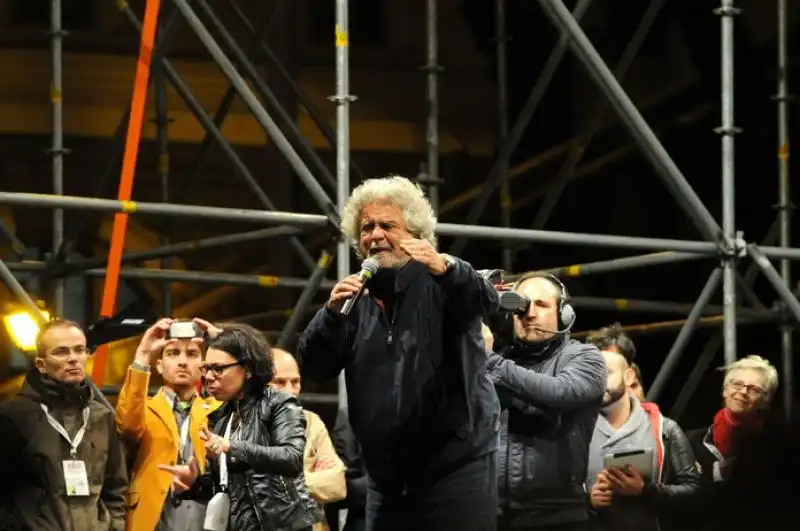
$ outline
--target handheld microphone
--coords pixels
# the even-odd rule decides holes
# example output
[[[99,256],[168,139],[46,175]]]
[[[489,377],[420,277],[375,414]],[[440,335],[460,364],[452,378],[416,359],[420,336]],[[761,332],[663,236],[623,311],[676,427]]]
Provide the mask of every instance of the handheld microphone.
[[[513,291],[508,291],[499,293],[499,306],[500,310],[513,313],[523,317],[528,313],[531,303],[530,299]],[[565,334],[570,331],[574,322],[574,318],[564,329],[550,330],[539,328],[534,328],[539,331],[557,334]]]
[[[363,294],[367,281],[371,279],[378,270],[379,265],[377,258],[372,257],[363,261],[361,265],[361,270],[358,276],[358,278],[361,283],[361,287],[353,296],[353,297],[345,301],[340,312],[342,316],[348,316]]]

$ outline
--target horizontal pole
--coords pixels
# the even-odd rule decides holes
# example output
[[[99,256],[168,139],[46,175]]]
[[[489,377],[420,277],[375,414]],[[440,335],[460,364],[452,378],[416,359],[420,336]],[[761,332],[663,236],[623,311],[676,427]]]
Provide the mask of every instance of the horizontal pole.
[[[139,214],[254,222],[263,224],[318,228],[330,226],[328,218],[322,215],[179,204],[138,202],[47,194],[0,192],[0,204],[45,208],[80,209],[108,212],[125,212],[131,214]],[[436,228],[439,235],[454,237],[465,236],[480,239],[519,241],[529,241],[557,245],[572,245],[681,252],[705,255],[716,255],[718,251],[716,243],[684,240],[618,236],[612,235],[465,225],[441,223]],[[762,247],[765,256],[800,260],[800,249],[794,248]]]
[[[570,297],[571,303],[577,308],[582,308],[596,310],[611,310],[623,312],[650,313],[662,313],[682,315],[689,315],[694,307],[693,303],[615,298],[589,297]],[[739,316],[748,317],[770,319],[776,314],[771,310],[760,310],[739,307],[736,310]],[[701,314],[720,314],[724,307],[716,305],[707,305]]]
[[[171,244],[156,248],[142,251],[137,251],[125,254],[122,258],[123,263],[151,260],[175,256],[203,249],[217,248],[232,245],[257,241],[261,241],[272,238],[290,236],[297,236],[303,233],[296,227],[280,226],[275,227],[189,241]],[[105,258],[90,258],[70,262],[66,265],[70,269],[87,269],[99,267],[105,264]]]
[[[538,270],[527,273],[506,274],[505,279],[509,281],[514,281],[530,273],[543,273],[563,277],[574,277],[613,272],[682,262],[706,258],[706,256],[690,253],[662,252],[613,259]]]
[[[686,319],[673,320],[621,326],[621,330],[628,334],[665,333],[679,330],[684,326]],[[724,315],[714,315],[700,318],[696,326],[698,328],[720,327],[724,321]],[[737,319],[737,325],[755,324],[768,323],[778,318],[776,313],[771,318],[752,318],[752,317]],[[594,331],[580,331],[570,335],[574,338],[585,338]]]
[[[251,222],[274,225],[283,224],[300,227],[319,228],[328,226],[329,222],[325,216],[319,215],[245,209],[163,203],[153,203],[129,201],[123,202],[116,200],[46,194],[0,192],[0,204],[35,207],[91,210],[107,212],[125,212],[129,214],[139,214],[191,218],[200,218]]]
[[[284,287],[289,288],[303,288],[309,283],[309,279],[268,275],[211,272],[180,270],[137,268],[122,268],[120,272],[120,278],[140,280],[153,280],[169,282],[179,282],[213,284],[222,284],[256,286],[266,288]],[[6,263],[11,271],[34,273],[44,272],[46,268],[46,262],[27,262]],[[95,268],[82,271],[83,275],[93,277],[103,277],[106,273],[106,268]],[[330,289],[333,285],[332,281],[326,281],[321,285]]]
[[[465,236],[478,239],[485,239],[515,241],[529,241],[557,245],[579,245],[595,247],[608,247],[647,250],[652,250],[686,252],[709,255],[718,253],[718,246],[711,242],[633,237],[541,230],[463,225],[440,223],[437,227],[437,233],[444,236],[452,236],[456,237]],[[0,194],[0,203],[2,203],[2,194]]]

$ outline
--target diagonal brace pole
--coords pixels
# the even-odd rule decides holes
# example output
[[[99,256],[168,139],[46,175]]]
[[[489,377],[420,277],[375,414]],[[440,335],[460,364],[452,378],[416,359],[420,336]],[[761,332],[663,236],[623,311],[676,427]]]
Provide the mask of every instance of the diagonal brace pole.
[[[206,132],[200,144],[191,167],[188,171],[184,173],[178,187],[176,196],[180,202],[185,196],[189,185],[195,185],[201,173],[212,147],[215,143],[215,138],[210,133]],[[255,60],[258,51],[257,47],[263,37],[267,36],[274,26],[275,21],[279,18],[280,11],[284,6],[287,0],[278,0],[271,11],[260,22],[257,29],[252,30],[254,34],[247,52],[247,57],[251,60]],[[212,122],[217,128],[221,129],[231,110],[236,97],[236,92],[233,86],[229,84],[214,113]],[[176,9],[175,14],[180,15]]]
[[[592,78],[606,95],[621,120],[676,200],[708,241],[716,242],[723,248],[732,247],[734,242],[725,241],[721,228],[678,168],[657,137],[620,85],[577,22],[564,5],[562,0],[537,0],[547,16],[557,28],[571,36],[570,45],[574,53],[583,64]]]
[[[159,60],[163,69],[164,74],[173,86],[178,94],[206,131],[212,135],[218,146],[228,157],[238,173],[245,181],[251,191],[266,210],[275,211],[275,206],[260,186],[241,158],[215,125],[202,106],[192,94],[168,59],[160,56]],[[290,241],[304,265],[312,272],[315,267],[315,261],[298,238],[292,237]],[[127,5],[122,11],[136,30],[141,32],[141,23],[131,9]]]
[[[258,122],[283,154],[320,207],[323,213],[338,230],[340,218],[335,205],[305,164],[286,137],[275,122],[269,115],[255,94],[198,17],[186,0],[173,0],[174,4],[181,12],[189,25],[197,35],[225,75],[236,89],[238,93]]]
[[[271,69],[280,74],[284,81],[291,90],[329,145],[333,148],[337,145],[335,133],[318,108],[302,88],[298,85],[266,42],[260,40],[259,44],[264,55],[272,64]],[[251,33],[256,32],[248,17],[241,9],[235,0],[226,0],[230,7],[240,21]],[[350,160],[350,170],[362,181],[366,179],[366,175],[356,163]]]
[[[701,381],[708,367],[722,344],[723,337],[721,332],[717,331],[711,337],[697,359],[695,366],[680,391],[670,411],[671,416],[677,419],[681,416]],[[751,288],[758,275],[759,270],[755,263],[750,263],[743,276],[743,282]],[[777,241],[779,223],[775,220],[762,241],[767,246]],[[743,324],[739,318],[736,325]]]
[[[550,55],[519,115],[515,121],[510,132],[499,149],[494,163],[478,197],[466,217],[463,224],[472,225],[477,223],[492,195],[502,179],[504,171],[508,166],[509,162],[527,127],[564,57],[569,46],[569,34],[562,30],[556,45]],[[573,12],[574,20],[581,20],[590,6],[592,0],[579,0]],[[453,243],[449,251],[452,255],[460,255],[463,251],[468,237],[459,237]]]
[[[320,177],[328,184],[331,189],[335,189],[336,183],[332,175],[308,141],[299,131],[292,117],[286,112],[278,99],[259,74],[247,56],[214,12],[206,0],[193,0],[208,19],[221,38],[223,44],[228,48],[237,64],[249,78],[255,91],[270,111],[283,126],[282,132],[291,139],[294,146],[305,156]]]
[[[784,283],[779,273],[771,263],[769,259],[761,250],[757,244],[752,243],[747,246],[748,252],[757,266],[768,280],[784,303],[787,309],[798,322],[800,322],[800,302],[790,289]]]
[[[561,167],[557,176],[551,185],[533,223],[533,228],[539,230],[544,228],[562,194],[588,149],[594,137],[600,129],[606,116],[609,106],[608,99],[600,95],[593,106],[594,114],[580,132],[573,144],[568,157]],[[623,52],[622,56],[614,69],[614,76],[621,84],[665,3],[665,0],[651,0],[634,33]],[[521,246],[514,249],[515,254],[521,250]]]
[[[718,289],[722,276],[722,270],[718,267],[713,270],[701,292],[683,326],[677,336],[672,346],[647,393],[647,401],[657,402],[672,375],[683,354],[692,334],[716,290]]]

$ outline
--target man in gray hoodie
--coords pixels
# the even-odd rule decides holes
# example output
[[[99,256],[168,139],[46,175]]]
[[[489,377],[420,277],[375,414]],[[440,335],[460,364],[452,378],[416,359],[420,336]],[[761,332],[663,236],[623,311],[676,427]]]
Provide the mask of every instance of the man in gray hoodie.
[[[590,519],[592,529],[600,531],[661,531],[679,522],[664,517],[677,515],[701,502],[701,478],[695,466],[695,460],[687,438],[676,422],[663,416],[655,404],[648,402],[640,402],[629,390],[636,376],[632,366],[636,351],[633,343],[616,323],[589,336],[588,341],[600,349],[607,367],[607,383],[602,405],[590,444],[586,485],[590,492],[590,503],[593,510]],[[642,472],[634,467],[605,469],[605,455],[619,452],[652,449],[654,458],[652,479],[646,481]]]

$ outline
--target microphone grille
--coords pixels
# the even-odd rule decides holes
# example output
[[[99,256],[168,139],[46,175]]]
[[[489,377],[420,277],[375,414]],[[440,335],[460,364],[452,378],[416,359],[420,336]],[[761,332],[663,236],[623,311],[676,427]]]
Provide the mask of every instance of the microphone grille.
[[[370,257],[362,262],[361,269],[368,272],[373,275],[378,271],[379,267],[379,260],[375,257]]]

